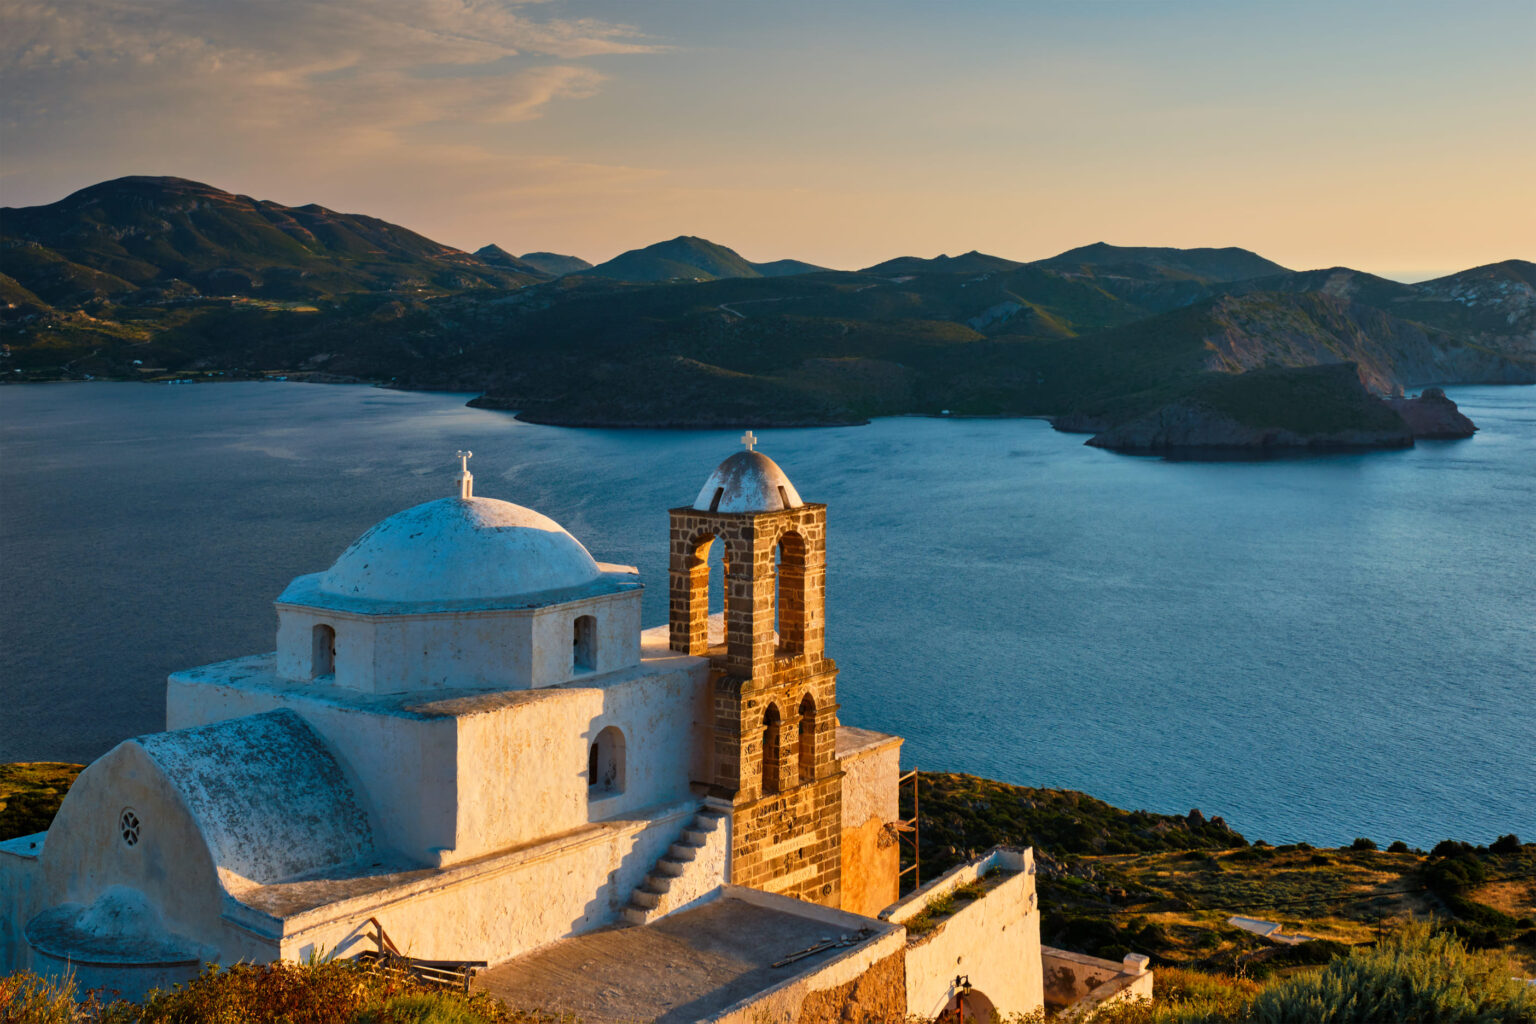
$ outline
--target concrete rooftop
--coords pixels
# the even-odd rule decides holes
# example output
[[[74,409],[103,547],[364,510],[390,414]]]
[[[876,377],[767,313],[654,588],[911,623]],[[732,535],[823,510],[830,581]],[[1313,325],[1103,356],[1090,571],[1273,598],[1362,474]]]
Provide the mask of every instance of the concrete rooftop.
[[[647,926],[613,928],[567,939],[478,974],[475,987],[498,996],[514,1008],[573,1014],[588,1024],[643,1022],[678,1024],[705,1019],[743,1000],[816,969],[887,932],[893,926],[782,898],[748,899],[728,894],[694,909],[675,913]],[[773,963],[825,940],[840,940],[850,938],[849,945],[828,948],[776,969]],[[871,930],[861,935],[859,924]]]

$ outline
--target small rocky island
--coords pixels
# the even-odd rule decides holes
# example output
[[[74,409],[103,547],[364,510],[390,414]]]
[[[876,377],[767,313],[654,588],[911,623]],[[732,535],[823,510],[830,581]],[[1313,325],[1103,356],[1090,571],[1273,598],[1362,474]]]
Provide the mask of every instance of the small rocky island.
[[[1276,452],[1306,450],[1362,450],[1412,447],[1416,439],[1453,439],[1471,437],[1477,428],[1438,387],[1427,388],[1417,397],[1378,397],[1364,387],[1352,362],[1309,367],[1251,371],[1240,375],[1217,375],[1151,411],[1114,424],[1057,421],[1058,429],[1098,429],[1086,444],[1125,453],[1220,452]]]

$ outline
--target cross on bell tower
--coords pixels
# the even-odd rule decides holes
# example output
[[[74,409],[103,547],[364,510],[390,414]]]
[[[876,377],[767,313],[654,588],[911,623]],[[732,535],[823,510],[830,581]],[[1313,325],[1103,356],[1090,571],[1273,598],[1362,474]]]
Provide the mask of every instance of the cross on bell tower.
[[[749,430],[740,439],[744,449],[728,457],[708,479],[693,506],[671,510],[670,646],[678,652],[709,657],[712,708],[713,758],[706,782],[716,794],[729,797],[734,805],[731,876],[737,884],[780,892],[835,907],[841,903],[841,779],[836,762],[836,665],[826,657],[824,620],[826,505],[805,503],[778,465],[755,449],[757,437]],[[716,544],[724,546],[724,643],[712,642],[709,626],[710,553]]]

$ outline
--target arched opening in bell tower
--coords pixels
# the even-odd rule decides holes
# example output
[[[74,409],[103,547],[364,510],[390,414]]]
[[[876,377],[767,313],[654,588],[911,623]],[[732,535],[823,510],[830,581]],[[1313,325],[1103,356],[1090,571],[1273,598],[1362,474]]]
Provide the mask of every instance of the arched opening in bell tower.
[[[777,632],[777,653],[782,656],[796,655],[804,650],[807,599],[806,588],[806,543],[799,533],[790,530],[781,536],[776,547],[775,610],[775,628]]]
[[[702,606],[706,635],[706,647],[717,647],[725,642],[724,628],[714,627],[709,622],[710,617],[724,613],[730,602],[728,591],[729,561],[725,539],[711,533],[700,538],[695,546],[691,563],[691,600]]]
[[[806,694],[799,705],[798,714],[798,777],[801,784],[815,779],[816,752],[815,745],[816,710],[814,701],[810,694]]]
[[[762,758],[762,792],[766,795],[780,792],[781,764],[781,715],[776,705],[770,703],[764,715]]]

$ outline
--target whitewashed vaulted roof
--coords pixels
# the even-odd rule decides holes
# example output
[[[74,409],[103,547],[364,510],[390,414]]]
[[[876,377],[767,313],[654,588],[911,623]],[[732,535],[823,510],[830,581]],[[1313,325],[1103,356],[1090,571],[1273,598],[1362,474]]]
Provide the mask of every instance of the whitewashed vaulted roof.
[[[317,581],[320,592],[340,597],[399,603],[436,603],[499,599],[590,584],[604,574],[585,547],[556,522],[539,513],[512,503],[483,497],[450,497],[417,505],[385,519],[353,543]]]
[[[693,505],[695,510],[728,513],[744,513],[774,511],[799,507],[804,504],[794,486],[780,467],[771,459],[759,452],[750,450],[735,453],[722,462],[706,481]]]

